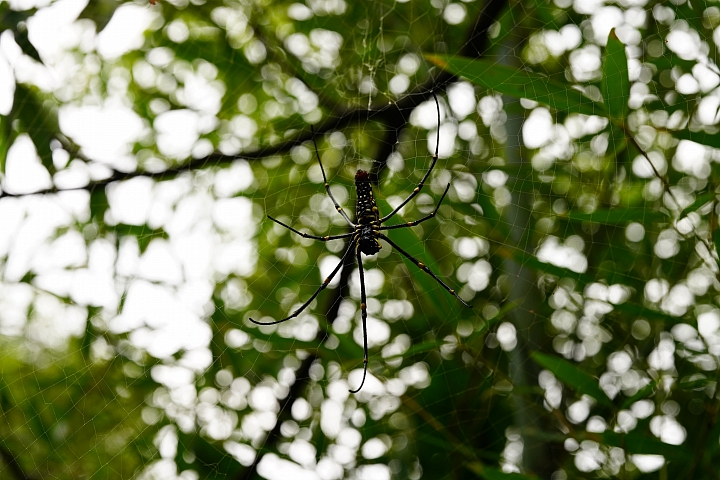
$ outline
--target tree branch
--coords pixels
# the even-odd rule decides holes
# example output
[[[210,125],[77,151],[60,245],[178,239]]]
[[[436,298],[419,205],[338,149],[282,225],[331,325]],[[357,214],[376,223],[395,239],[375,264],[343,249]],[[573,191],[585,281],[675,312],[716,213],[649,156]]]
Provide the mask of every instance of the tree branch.
[[[296,373],[295,383],[291,387],[289,392],[283,401],[274,427],[267,435],[263,447],[266,452],[274,448],[281,438],[281,426],[287,420],[291,419],[291,413],[294,403],[302,394],[310,379],[309,372],[314,361],[318,359],[318,354],[311,354],[302,361]],[[332,298],[328,304],[325,315],[329,327],[337,317],[341,301],[349,292],[349,280],[355,261],[355,255],[346,255],[344,259],[343,267],[340,273],[339,283]],[[235,480],[249,480],[255,477],[257,468],[264,455],[259,451],[253,463],[248,467],[240,470]],[[320,326],[316,340],[319,345],[326,340],[330,332]]]
[[[16,457],[0,442],[0,458],[10,472],[12,472],[13,477],[18,480],[30,480],[33,478],[27,475],[26,475],[22,468],[17,461]],[[3,469],[0,468],[1,473]]]
[[[0,198],[53,194],[65,191],[85,190],[91,192],[115,182],[141,177],[151,178],[159,181],[172,179],[183,173],[198,170],[226,165],[240,159],[251,161],[265,158],[270,156],[288,153],[293,147],[312,140],[312,132],[303,131],[283,142],[251,152],[246,152],[235,155],[226,155],[219,152],[214,152],[206,156],[193,159],[186,163],[160,172],[137,171],[127,172],[113,170],[109,177],[92,181],[85,186],[65,189],[54,186],[50,188],[28,193],[12,193],[4,190],[0,191]],[[344,128],[361,121],[377,120],[396,132],[396,137],[407,124],[407,112],[429,99],[432,91],[444,91],[451,84],[457,81],[457,76],[442,71],[436,78],[432,78],[403,97],[399,101],[370,108],[354,108],[327,116],[326,120],[316,127],[316,134],[322,134]],[[466,56],[477,57],[487,48],[488,40],[487,31],[496,20],[498,14],[506,4],[504,0],[490,0],[478,16],[460,54]],[[392,143],[386,156],[375,159],[378,161],[377,172],[381,172],[387,161],[387,157],[392,150]],[[91,161],[76,149],[71,149],[74,155],[91,164]],[[67,149],[72,143],[63,136],[56,139]]]

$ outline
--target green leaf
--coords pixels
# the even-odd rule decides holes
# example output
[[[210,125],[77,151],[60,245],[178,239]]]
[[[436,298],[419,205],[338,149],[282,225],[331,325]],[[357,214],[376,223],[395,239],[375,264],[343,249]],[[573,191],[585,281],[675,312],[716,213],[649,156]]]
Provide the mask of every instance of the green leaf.
[[[495,254],[502,258],[514,260],[525,267],[533,270],[539,273],[543,273],[555,276],[561,278],[568,278],[577,280],[580,285],[586,285],[594,282],[597,280],[588,274],[576,272],[568,268],[560,267],[550,263],[546,263],[540,260],[534,255],[530,254],[519,248],[514,247],[509,244],[504,244],[495,250]]]
[[[596,378],[580,369],[578,366],[564,359],[557,357],[548,355],[538,352],[532,352],[531,356],[540,366],[552,372],[558,379],[572,388],[578,393],[588,395],[592,397],[599,403],[609,407],[613,406],[612,402],[600,387]]]
[[[402,353],[383,358],[383,360],[387,360],[397,358],[403,358],[408,357],[415,354],[434,350],[438,348],[447,343],[448,342],[442,341],[431,341],[411,346],[409,349]]]
[[[585,213],[571,212],[567,213],[566,218],[577,221],[584,221],[608,225],[625,225],[630,222],[636,221],[644,223],[649,221],[653,222],[664,221],[669,222],[670,220],[663,212],[649,210],[641,207],[628,207],[624,208],[605,209],[597,210],[591,213]]]
[[[59,132],[59,127],[56,109],[50,108],[38,98],[39,92],[35,89],[16,82],[16,87],[12,110],[10,115],[13,120],[19,120],[21,132],[26,132],[32,140],[43,165],[52,176],[56,172],[52,159],[52,151],[50,147],[50,142]]]
[[[630,397],[626,398],[621,405],[621,409],[625,409],[629,408],[633,404],[638,401],[652,396],[657,388],[658,382],[652,381],[643,387]]]
[[[90,198],[90,208],[91,218],[99,225],[104,225],[104,214],[109,208],[109,204],[105,188],[96,188],[91,191]]]
[[[0,116],[0,173],[4,173],[5,169],[8,151],[15,138],[15,135],[12,129],[11,119],[5,116]]]
[[[713,133],[702,131],[692,131],[686,128],[686,129],[678,131],[673,131],[671,132],[674,137],[682,140],[686,140],[714,148],[720,148],[720,133],[717,132]]]
[[[147,248],[152,240],[156,239],[156,238],[167,239],[168,235],[162,228],[154,229],[150,228],[146,225],[136,226],[137,225],[119,224],[109,228],[118,233],[119,236],[133,236],[137,238],[140,251],[142,254]]]
[[[609,131],[607,155],[615,159],[616,165],[619,166],[630,163],[629,155],[630,156],[628,139],[623,130],[614,124],[610,124]]]
[[[84,360],[88,363],[91,359],[90,350],[93,341],[97,335],[96,335],[92,321],[94,317],[98,316],[102,310],[101,307],[92,306],[88,306],[87,311],[87,316],[85,330],[82,338],[81,347],[81,352]]]
[[[716,195],[714,191],[707,191],[697,197],[695,201],[684,209],[681,213],[679,219],[686,217],[690,213],[694,212],[715,199]]]
[[[451,294],[447,292],[430,276],[421,270],[398,251],[392,252],[401,257],[407,268],[413,281],[421,287],[423,293],[422,297],[432,305],[438,315],[442,314],[446,315],[455,303],[464,308]],[[437,267],[428,250],[412,228],[401,228],[388,231],[387,235],[404,250],[428,266],[437,276]],[[376,199],[381,212],[387,212],[392,211],[392,207],[383,199]],[[406,222],[397,214],[392,218],[397,219],[398,224]],[[442,279],[448,284],[452,287],[452,279]]]
[[[625,449],[628,454],[652,454],[661,455],[678,460],[685,460],[692,456],[684,447],[668,444],[663,442],[659,439],[649,435],[634,431],[627,434],[623,434],[607,431],[600,434],[602,444],[618,447]]]
[[[602,93],[611,119],[622,121],[627,117],[628,111],[628,103],[630,91],[628,67],[628,61],[624,45],[618,38],[613,28],[609,35],[603,61]]]
[[[483,322],[481,326],[474,332],[468,337],[468,341],[473,339],[478,336],[485,334],[489,329],[490,327],[504,318],[511,312],[519,306],[521,302],[519,300],[515,300],[506,303],[502,306],[497,314],[493,317]]]
[[[645,306],[630,302],[627,302],[613,305],[613,309],[618,312],[628,315],[634,319],[638,317],[643,317],[649,320],[655,320],[672,325],[679,323],[681,321],[681,317],[677,317],[649,308]]]
[[[10,10],[8,3],[0,4],[0,31],[8,30],[13,33],[15,41],[24,53],[38,62],[43,63],[36,49],[29,40],[27,25],[26,21],[38,11],[35,8],[23,11]]]
[[[485,480],[528,480],[537,478],[536,476],[512,472],[508,473],[496,468],[484,466],[479,462],[471,462],[466,465],[468,469],[472,471]]]
[[[98,33],[102,31],[109,22],[115,11],[120,5],[122,4],[113,0],[96,0],[92,1],[89,1],[78,17],[78,19],[89,19],[96,23]]]
[[[429,55],[428,59],[443,69],[456,75],[464,77],[475,84],[513,97],[529,99],[567,113],[579,113],[587,115],[608,115],[603,106],[594,102],[578,90],[569,85],[553,80],[540,74],[516,69],[501,65],[494,61],[484,60],[475,60],[457,56]]]
[[[29,39],[27,26],[23,23],[18,24],[18,28],[14,32],[15,36],[15,40],[20,47],[24,54],[29,56],[38,62],[43,63],[39,53]]]

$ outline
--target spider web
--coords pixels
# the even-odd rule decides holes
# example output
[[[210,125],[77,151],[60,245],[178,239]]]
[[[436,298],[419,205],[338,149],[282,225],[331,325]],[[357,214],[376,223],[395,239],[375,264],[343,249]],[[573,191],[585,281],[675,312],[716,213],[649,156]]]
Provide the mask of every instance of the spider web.
[[[84,153],[57,144],[48,163],[32,135],[17,137],[8,156],[4,189],[25,188],[20,180],[54,167],[59,189],[127,170],[166,171],[192,158],[197,168],[168,179],[135,178],[99,189],[1,200],[3,281],[1,292],[3,437],[2,469],[17,477],[75,478],[84,473],[127,478],[249,478],[251,467],[263,478],[443,478],[484,468],[534,472],[557,450],[568,456],[552,478],[565,478],[576,469],[615,475],[625,460],[596,443],[564,444],[537,433],[558,430],[542,415],[567,411],[567,425],[596,433],[603,416],[591,415],[592,396],[564,390],[558,378],[532,360],[531,351],[553,352],[575,362],[598,362],[591,373],[606,380],[603,389],[631,397],[651,380],[645,369],[622,369],[622,348],[651,338],[648,313],[633,317],[625,331],[605,320],[640,288],[658,315],[681,317],[692,305],[664,274],[650,278],[639,266],[618,279],[604,272],[587,282],[587,266],[601,273],[625,261],[624,251],[639,251],[648,235],[658,239],[653,250],[668,271],[682,271],[687,292],[704,296],[714,274],[688,231],[656,221],[664,185],[640,167],[645,158],[627,158],[626,171],[635,174],[629,187],[648,202],[626,206],[627,221],[591,221],[605,179],[603,157],[617,139],[606,135],[600,120],[566,116],[459,81],[438,92],[441,121],[438,129],[434,102],[419,87],[442,75],[423,53],[482,53],[493,65],[537,69],[571,53],[598,58],[605,34],[582,42],[580,20],[608,12],[574,12],[565,28],[534,32],[524,44],[504,35],[518,10],[496,15],[484,51],[476,52],[471,25],[486,16],[474,2],[414,4],[370,2],[359,7],[336,0],[268,6],[284,20],[276,22],[246,6],[159,1],[162,13],[140,4],[119,8],[93,48],[83,36],[95,35],[87,21],[72,24],[80,33],[68,49],[87,62],[72,77],[76,87],[37,85],[54,102],[76,106],[81,119],[62,126]],[[348,242],[306,240],[264,218],[268,214],[300,231],[325,236],[349,231],[326,194],[310,136],[267,156],[252,153],[307,133],[309,123],[321,131],[315,136],[333,194],[354,219],[354,173],[361,168],[377,176],[374,191],[382,216],[407,197],[429,168],[439,134],[439,159],[422,192],[388,224],[417,220],[432,211],[448,182],[452,186],[436,217],[416,227],[391,231],[388,236],[421,260],[475,308],[467,310],[445,290],[386,244],[377,256],[363,258],[368,298],[370,359],[367,383],[356,396],[346,392],[359,384],[362,370],[359,269],[350,262],[299,318],[273,327],[256,327],[247,320],[273,321],[287,316],[307,299],[340,260]],[[142,42],[112,56],[112,47],[130,26],[149,32]],[[673,192],[688,206],[704,177],[686,165],[689,179]],[[573,70],[582,60],[566,65],[576,83],[597,81],[597,68]],[[18,82],[27,83],[33,68],[6,54]],[[139,113],[117,127],[122,104]],[[31,105],[31,95],[17,88],[14,105]],[[138,130],[126,149],[116,137],[133,128]],[[662,370],[649,354],[632,358]],[[42,59],[57,67],[64,51]],[[94,144],[81,134],[85,128],[101,139]],[[83,14],[102,25],[100,10]],[[671,127],[673,113],[654,125]],[[668,426],[674,406],[662,406]],[[107,155],[102,142],[117,142]]]

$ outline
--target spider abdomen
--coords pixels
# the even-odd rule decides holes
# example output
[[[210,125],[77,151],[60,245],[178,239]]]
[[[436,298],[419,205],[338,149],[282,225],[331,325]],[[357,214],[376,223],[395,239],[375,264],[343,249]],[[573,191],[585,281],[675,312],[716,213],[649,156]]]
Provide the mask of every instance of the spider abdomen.
[[[358,243],[358,249],[363,253],[367,255],[372,255],[380,251],[381,245],[377,238],[376,232],[380,225],[379,218],[379,212],[374,198],[369,175],[365,170],[358,170],[355,176],[356,192],[357,196],[356,211],[357,222],[360,229]]]

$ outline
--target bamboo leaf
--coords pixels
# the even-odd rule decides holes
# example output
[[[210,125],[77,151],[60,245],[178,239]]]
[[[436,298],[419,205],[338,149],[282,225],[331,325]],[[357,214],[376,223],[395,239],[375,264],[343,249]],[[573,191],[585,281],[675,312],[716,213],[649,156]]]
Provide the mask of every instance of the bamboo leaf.
[[[514,472],[510,472],[508,473],[496,468],[484,466],[478,462],[472,462],[467,465],[468,469],[472,471],[485,480],[525,480],[536,479],[537,477]]]
[[[431,277],[422,271],[412,262],[397,251],[393,253],[401,257],[407,268],[414,282],[419,285],[424,293],[423,298],[434,307],[436,314],[445,314],[453,307],[451,302],[461,305],[457,300],[448,293]],[[437,272],[436,262],[412,228],[401,228],[388,231],[387,235],[407,252],[425,264],[433,271]],[[393,211],[390,205],[383,199],[376,199],[381,212]],[[394,218],[400,223],[405,223],[400,214],[396,214]]]
[[[396,358],[404,358],[418,353],[422,353],[434,350],[447,343],[448,342],[442,341],[429,341],[431,342],[426,342],[412,346],[407,350],[405,352],[387,357],[384,358],[384,360],[388,360]]]
[[[669,444],[649,435],[634,431],[627,434],[621,434],[611,431],[607,431],[600,434],[601,442],[607,445],[619,447],[625,449],[628,454],[650,454],[661,455],[678,460],[686,460],[692,456],[684,447]]]
[[[139,245],[140,253],[145,252],[151,241],[157,238],[161,239],[165,239],[169,238],[167,233],[162,228],[154,229],[151,228],[146,225],[130,225],[121,223],[108,228],[109,230],[113,230],[120,236],[132,236],[136,237]]]
[[[628,61],[624,45],[618,38],[613,28],[609,35],[603,61],[602,93],[611,119],[615,120],[624,121],[628,114],[628,103],[630,91],[628,65]]]
[[[692,131],[686,128],[686,129],[678,131],[673,131],[671,132],[674,137],[682,140],[686,140],[714,148],[720,148],[720,133],[717,132],[713,133],[702,131]]]
[[[699,209],[714,199],[715,199],[716,195],[714,191],[707,191],[697,197],[695,201],[684,209],[681,213],[679,218],[681,219],[685,217],[689,214]]]
[[[81,19],[89,19],[95,22],[98,32],[101,32],[110,21],[115,11],[121,4],[111,0],[97,0],[88,2],[86,6],[80,14],[78,18]]]
[[[671,325],[681,322],[681,317],[672,316],[660,311],[654,310],[645,306],[629,302],[613,305],[613,309],[619,313],[626,314],[633,318],[642,317],[652,320],[656,320]]]
[[[10,116],[20,122],[20,131],[27,133],[32,140],[43,165],[52,176],[56,172],[52,159],[52,151],[50,147],[50,142],[59,131],[59,126],[56,110],[48,107],[39,100],[37,91],[20,83],[16,83],[13,107]]]
[[[429,55],[428,59],[440,67],[456,75],[464,77],[475,84],[513,97],[529,99],[567,113],[579,113],[587,115],[608,115],[603,106],[594,102],[573,86],[556,81],[540,74],[516,69],[501,65],[496,62],[482,59],[476,60],[457,56]]]
[[[591,375],[583,371],[576,365],[564,359],[557,357],[548,355],[538,352],[534,352],[530,355],[539,365],[553,373],[558,379],[572,388],[579,394],[588,395],[592,397],[599,403],[605,406],[612,407],[612,402],[600,387],[597,379]]]
[[[519,306],[521,302],[519,300],[515,300],[506,303],[502,306],[497,314],[493,317],[483,322],[479,329],[474,332],[468,337],[468,341],[472,340],[478,336],[483,335],[488,331],[490,327],[504,318],[511,312]]]
[[[621,409],[629,408],[633,404],[638,401],[649,397],[653,395],[658,386],[658,382],[652,381],[643,387],[639,390],[633,395],[624,400],[621,406]]]
[[[0,31],[6,30],[10,30],[13,34],[15,41],[24,53],[38,62],[42,63],[39,53],[29,39],[27,25],[26,21],[38,11],[34,8],[23,11],[12,10],[7,2],[0,6]]]
[[[91,218],[99,225],[104,225],[105,223],[104,217],[105,213],[109,208],[109,202],[105,188],[96,188],[91,191],[90,196],[90,210]]]
[[[8,150],[14,141],[16,136],[12,130],[11,119],[5,116],[0,116],[0,173],[4,173],[5,171]]]
[[[567,213],[566,218],[577,221],[585,221],[607,225],[625,225],[630,222],[636,221],[644,223],[649,221],[656,222],[664,220],[668,222],[670,221],[666,214],[658,211],[653,211],[640,207],[630,207],[626,208],[602,209],[589,213],[571,212]]]

